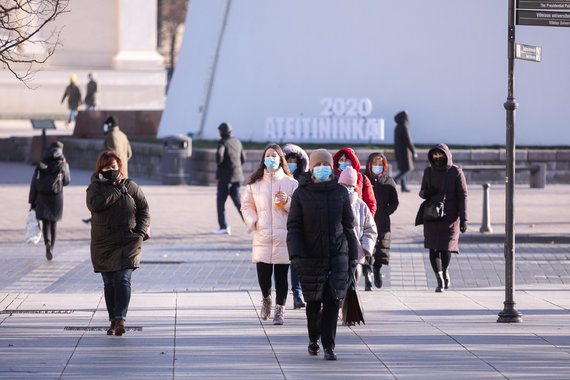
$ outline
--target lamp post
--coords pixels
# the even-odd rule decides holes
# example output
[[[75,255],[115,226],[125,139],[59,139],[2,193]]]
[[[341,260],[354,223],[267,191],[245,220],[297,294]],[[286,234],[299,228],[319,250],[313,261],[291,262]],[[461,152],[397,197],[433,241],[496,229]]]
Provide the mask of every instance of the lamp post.
[[[514,96],[514,71],[515,49],[515,17],[516,15],[515,0],[509,0],[508,13],[508,95],[504,107],[506,110],[506,210],[504,254],[505,258],[505,294],[504,309],[499,314],[498,322],[510,323],[513,322],[522,322],[522,314],[515,309],[514,294],[515,250],[514,242],[515,238],[514,223],[514,195],[515,173],[515,111],[518,105]]]

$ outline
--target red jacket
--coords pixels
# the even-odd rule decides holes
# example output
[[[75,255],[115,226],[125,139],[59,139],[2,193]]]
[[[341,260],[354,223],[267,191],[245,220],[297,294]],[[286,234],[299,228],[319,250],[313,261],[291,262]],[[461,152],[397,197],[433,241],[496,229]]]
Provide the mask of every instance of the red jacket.
[[[376,212],[377,207],[373,189],[371,184],[368,178],[360,173],[360,163],[356,154],[352,148],[343,148],[336,153],[333,157],[333,169],[338,176],[340,176],[340,171],[338,167],[338,161],[343,152],[345,153],[352,163],[352,167],[356,170],[358,175],[356,191],[357,191],[359,198],[363,200],[367,205],[373,216]]]

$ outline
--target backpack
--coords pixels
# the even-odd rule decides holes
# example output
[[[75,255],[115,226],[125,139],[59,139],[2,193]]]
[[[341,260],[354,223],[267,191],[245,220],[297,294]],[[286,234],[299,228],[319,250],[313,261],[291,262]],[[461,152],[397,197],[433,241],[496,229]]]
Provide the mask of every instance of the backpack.
[[[63,188],[63,175],[61,171],[53,172],[49,172],[38,170],[36,185],[39,193],[49,195],[55,195],[61,193]]]

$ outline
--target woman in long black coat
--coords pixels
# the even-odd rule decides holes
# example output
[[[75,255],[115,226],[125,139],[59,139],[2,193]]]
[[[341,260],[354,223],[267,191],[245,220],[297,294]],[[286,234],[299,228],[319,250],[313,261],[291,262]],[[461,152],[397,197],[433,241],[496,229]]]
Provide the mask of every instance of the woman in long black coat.
[[[467,201],[468,195],[466,181],[462,170],[453,164],[451,152],[446,144],[436,144],[428,153],[429,166],[424,170],[420,193],[419,195],[430,203],[440,201],[445,197],[445,216],[442,220],[432,221],[424,221],[424,247],[429,249],[430,262],[436,277],[437,283],[436,292],[441,292],[450,286],[450,278],[448,270],[452,253],[459,253],[458,242],[459,232],[465,232],[467,228]]]
[[[29,197],[30,209],[35,209],[37,219],[41,220],[47,260],[53,260],[53,250],[56,238],[56,232],[57,222],[62,219],[63,207],[63,186],[67,186],[70,182],[70,175],[69,166],[63,154],[63,144],[60,142],[53,142],[45,151],[43,155],[42,160],[35,170],[30,186]],[[54,191],[45,191],[44,187],[39,183],[46,180],[55,182]]]
[[[138,184],[124,176],[121,160],[114,151],[105,151],[100,154],[97,162],[96,169],[91,178],[91,183],[87,189],[86,200],[87,207],[92,212],[91,231],[91,258],[94,271],[101,274],[103,279],[105,301],[111,324],[106,334],[119,336],[125,333],[125,320],[131,296],[131,276],[133,271],[139,267],[143,240],[148,231],[150,220],[149,208],[145,197]]]
[[[330,153],[324,149],[317,149],[311,153],[309,161],[310,171],[299,177],[299,187],[293,194],[287,225],[288,231],[287,242],[291,263],[297,270],[306,304],[307,325],[310,342],[308,347],[309,355],[318,355],[320,350],[318,342],[320,337],[325,352],[324,357],[328,360],[336,360],[334,349],[339,306],[339,301],[345,297],[350,267],[357,265],[357,245],[355,235],[353,231],[354,219],[347,190],[338,184],[332,169],[333,162]]]
[[[377,228],[378,236],[372,260],[374,279],[374,284],[379,289],[382,285],[382,280],[380,272],[382,265],[389,265],[391,241],[391,222],[390,217],[398,207],[399,201],[395,183],[391,176],[386,172],[387,166],[387,161],[384,155],[380,153],[373,153],[368,156],[365,175],[370,179],[377,205],[376,212],[374,218]]]
[[[394,179],[396,182],[401,181],[401,188],[402,192],[410,192],[406,185],[407,173],[414,170],[413,160],[417,155],[409,131],[409,120],[407,111],[400,111],[394,118],[397,125],[394,130],[394,144],[395,154],[398,166],[400,172]]]

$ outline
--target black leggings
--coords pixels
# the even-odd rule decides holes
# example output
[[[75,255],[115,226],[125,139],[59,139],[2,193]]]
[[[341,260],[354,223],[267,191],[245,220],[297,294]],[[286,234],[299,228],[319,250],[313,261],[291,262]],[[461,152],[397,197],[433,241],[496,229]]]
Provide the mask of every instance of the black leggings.
[[[57,222],[44,219],[41,219],[42,223],[42,231],[45,245],[50,245],[52,249],[53,248],[56,238],[56,228]]]
[[[271,294],[271,277],[274,269],[275,274],[276,302],[277,305],[285,305],[288,291],[288,281],[287,277],[289,266],[289,264],[270,264],[259,262],[256,265],[257,269],[258,281],[264,298]]]
[[[447,270],[449,266],[451,258],[451,252],[447,251],[442,251],[430,249],[429,254],[430,261],[432,268],[435,273]]]

